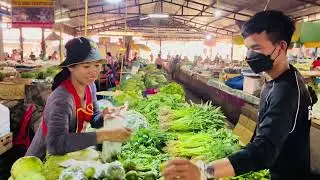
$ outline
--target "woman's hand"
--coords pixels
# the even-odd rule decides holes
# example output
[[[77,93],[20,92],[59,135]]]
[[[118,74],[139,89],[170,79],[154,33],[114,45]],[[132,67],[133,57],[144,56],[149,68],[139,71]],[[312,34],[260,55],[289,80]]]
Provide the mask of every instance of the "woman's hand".
[[[125,106],[121,106],[119,107],[108,107],[104,109],[102,113],[104,120],[109,120],[114,119],[118,117],[122,117],[123,118],[122,114],[121,116],[121,111],[127,108]]]
[[[104,130],[104,129],[97,131],[97,140],[99,143],[104,141],[119,142],[124,142],[130,139],[132,131],[131,129],[127,128],[115,128],[117,129],[108,130]]]

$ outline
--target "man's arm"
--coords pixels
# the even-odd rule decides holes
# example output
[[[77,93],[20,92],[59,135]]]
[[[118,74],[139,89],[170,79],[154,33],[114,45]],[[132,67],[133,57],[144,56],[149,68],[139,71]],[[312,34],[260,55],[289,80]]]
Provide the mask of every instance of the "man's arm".
[[[297,99],[292,97],[297,97],[296,88],[285,84],[281,84],[274,88],[274,90],[268,99],[268,105],[267,110],[264,114],[261,122],[258,126],[255,137],[252,143],[250,143],[243,149],[227,158],[215,161],[209,164],[214,169],[211,173],[216,178],[236,176],[247,173],[251,171],[257,171],[269,168],[276,160],[288,135],[292,128],[294,121],[293,116],[296,112],[297,103]],[[177,176],[192,180],[200,179],[199,169],[189,161],[179,159],[170,161],[166,164],[166,168],[163,174],[166,180]]]

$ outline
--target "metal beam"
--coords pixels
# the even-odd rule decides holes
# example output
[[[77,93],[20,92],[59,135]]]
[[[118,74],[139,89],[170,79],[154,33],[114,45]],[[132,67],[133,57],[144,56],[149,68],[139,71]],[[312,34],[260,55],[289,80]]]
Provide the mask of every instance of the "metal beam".
[[[129,8],[140,6],[151,4],[162,1],[160,0],[151,0],[151,1],[143,3],[141,3],[136,5],[132,5],[125,7],[127,6],[121,6],[116,8],[110,9],[106,9],[102,8],[105,6],[101,5],[96,5],[88,7],[90,11],[90,9],[92,9],[100,7],[101,9],[102,10],[92,12],[89,12],[88,15],[101,14],[106,13],[104,14],[109,14],[111,12],[120,10],[124,9]],[[73,13],[79,11],[81,11],[85,8],[80,8],[78,9],[73,9],[69,11],[68,11],[64,13],[69,13],[69,16],[71,18],[80,17],[84,16],[84,13],[80,14],[81,15],[76,15],[74,16],[70,15],[70,13]]]
[[[198,11],[209,14],[213,16],[214,14],[213,12],[209,12],[206,10],[204,11],[203,9],[199,9],[192,7],[191,7],[189,3],[187,5],[183,5],[176,3],[175,3],[171,0],[163,0],[164,2],[169,3],[174,5],[179,6],[193,10]],[[227,17],[225,17],[223,18],[234,20],[239,20],[239,19]],[[235,12],[232,12],[238,15],[241,15],[241,12],[240,14]],[[209,5],[201,4],[200,2],[201,5],[207,6]],[[190,2],[192,1],[187,1]],[[184,16],[186,16],[185,14]]]
[[[142,14],[138,13],[128,13],[122,12],[124,13],[114,12],[110,12],[106,14],[111,14],[124,15],[128,14],[129,15],[138,15],[145,16],[150,14],[147,13],[140,13]],[[173,15],[175,14],[169,14],[169,16],[174,16],[181,17],[185,16],[183,17],[193,17],[198,15],[189,14],[187,14],[181,15],[183,14],[179,14]],[[197,17],[212,17],[212,15],[200,15]],[[238,19],[231,18],[230,19],[236,20]]]
[[[212,6],[212,8],[227,12],[232,13],[239,15],[249,17],[253,17],[251,15],[237,12],[229,10],[224,8]],[[209,5],[205,4],[195,1],[191,0],[187,0],[190,2],[198,5],[202,5],[203,7],[203,5],[207,6]]]
[[[230,33],[235,33],[235,32],[228,30],[227,30],[217,27],[209,25],[208,26],[208,27],[213,28],[218,30],[222,30]],[[202,26],[197,28],[205,27],[204,26],[205,24],[198,22],[194,21],[190,21],[190,23],[197,25],[198,25]],[[177,18],[173,18],[175,19],[184,21],[184,23],[189,20],[179,18],[175,17]]]
[[[237,13],[230,12],[230,13],[220,17],[212,21],[211,21],[204,26],[206,26],[213,23],[218,21],[224,18],[228,18],[226,17],[229,16],[233,14],[234,14],[234,18],[236,14]],[[258,0],[252,2],[251,0],[249,3],[247,3],[241,7],[240,7],[235,10],[239,15],[239,11],[241,11],[245,9],[252,4],[257,3]],[[224,28],[228,27],[227,25],[226,27],[222,27]],[[236,25],[235,23],[234,25]]]
[[[299,1],[311,4],[316,6],[320,6],[320,3],[319,3],[314,0],[297,0]]]
[[[190,6],[190,3],[192,3],[200,5],[204,7],[210,7],[210,4],[208,5],[201,3],[193,1],[190,1],[188,0],[186,5],[173,2],[173,0],[150,0],[149,2],[141,3],[140,4],[127,6],[127,8],[130,8],[139,6],[140,9],[141,7],[141,6],[159,2],[163,3],[163,2],[178,6],[180,6],[180,8],[186,8],[197,11],[209,14],[211,14],[206,16],[210,17],[209,16],[212,14],[213,16],[213,12],[209,12],[205,10],[196,8]],[[101,14],[115,14],[115,11],[118,11],[126,8],[125,6],[121,6],[116,8],[110,9],[106,9],[102,8],[105,6],[101,5],[95,5],[89,7],[89,11],[88,15]],[[79,15],[70,15],[70,13],[72,13],[76,11],[80,11],[84,9],[83,8],[79,8],[77,9],[73,9],[65,13],[69,13],[69,17],[72,18],[80,17],[84,16],[84,13]],[[246,14],[234,12],[229,10],[214,7],[212,8],[218,9],[223,11],[235,13],[235,14],[243,16],[247,16],[251,17],[251,16]],[[100,7],[101,9],[102,10],[91,12],[90,13],[90,9],[97,8]],[[225,18],[233,20],[237,20],[239,19],[226,17]],[[179,16],[195,16],[193,15],[187,15],[183,14]]]
[[[297,16],[293,18],[296,20],[301,19],[301,18],[310,16],[320,14],[320,11],[316,12],[304,15],[301,16]]]
[[[200,12],[193,17],[188,20],[189,23],[191,21],[200,15],[202,15],[203,11],[204,12],[216,3],[216,2],[217,1],[213,0],[214,1],[207,6],[206,7],[205,9],[204,7],[206,6],[203,6],[203,8]]]
[[[102,25],[109,24],[125,20],[133,20],[131,19],[138,20],[139,18],[139,16],[134,16],[132,17],[122,18],[109,21],[99,22],[101,23],[88,24],[89,28],[90,26],[92,30],[94,27],[92,26]],[[76,28],[76,29],[80,28],[80,32],[81,30],[84,26],[79,26],[77,27]]]

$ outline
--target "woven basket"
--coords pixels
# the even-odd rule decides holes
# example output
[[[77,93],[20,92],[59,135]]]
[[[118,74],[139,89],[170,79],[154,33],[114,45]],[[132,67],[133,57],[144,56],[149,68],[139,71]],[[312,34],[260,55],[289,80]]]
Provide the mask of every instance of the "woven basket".
[[[9,100],[17,100],[24,99],[25,86],[26,85],[22,83],[6,82],[0,82],[0,99]]]

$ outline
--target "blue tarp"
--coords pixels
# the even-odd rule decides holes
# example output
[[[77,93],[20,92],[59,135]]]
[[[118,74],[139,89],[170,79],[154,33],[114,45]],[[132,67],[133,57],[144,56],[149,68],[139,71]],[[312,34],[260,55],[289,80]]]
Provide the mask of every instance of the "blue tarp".
[[[233,78],[228,79],[228,80],[224,83],[228,86],[234,89],[243,90],[243,88],[244,76],[242,75],[239,76],[237,76]]]

